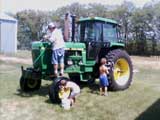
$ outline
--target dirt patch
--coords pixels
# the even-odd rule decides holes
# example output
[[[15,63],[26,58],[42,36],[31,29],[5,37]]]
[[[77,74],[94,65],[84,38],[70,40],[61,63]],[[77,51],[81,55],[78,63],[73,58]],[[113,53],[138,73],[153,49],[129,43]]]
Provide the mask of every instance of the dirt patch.
[[[146,57],[132,56],[131,58],[133,62],[133,66],[136,67],[141,67],[145,68],[146,67],[152,69],[157,69],[155,70],[160,69],[160,57]]]
[[[4,64],[0,64],[0,69],[4,71],[13,70],[15,68],[12,66]]]
[[[132,62],[133,60],[133,64],[136,68],[137,66],[140,67],[144,67],[146,66],[151,68],[152,69],[160,69],[160,57],[143,57],[135,56],[131,56]],[[32,59],[30,58],[25,58],[13,57],[2,55],[0,55],[0,60],[6,62],[15,63],[28,64],[32,64]]]
[[[15,63],[28,64],[32,64],[32,62],[31,58],[25,58],[11,57],[3,55],[0,55],[0,60],[6,62]]]

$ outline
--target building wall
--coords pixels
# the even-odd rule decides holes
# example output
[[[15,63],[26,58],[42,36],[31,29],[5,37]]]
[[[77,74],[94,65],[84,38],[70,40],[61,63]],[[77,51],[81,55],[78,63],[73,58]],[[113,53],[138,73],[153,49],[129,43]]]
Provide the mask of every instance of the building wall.
[[[1,51],[1,20],[0,22],[0,53]]]
[[[1,23],[0,28],[0,33],[1,31],[0,35],[1,39],[0,37],[0,43],[1,41],[0,46],[0,51],[3,53],[16,53],[17,51],[17,22],[15,21],[4,20],[0,20]]]

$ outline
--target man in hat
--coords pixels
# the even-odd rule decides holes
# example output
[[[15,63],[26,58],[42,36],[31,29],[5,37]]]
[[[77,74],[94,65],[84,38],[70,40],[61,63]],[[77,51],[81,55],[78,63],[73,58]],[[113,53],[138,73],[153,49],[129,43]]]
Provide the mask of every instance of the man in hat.
[[[58,76],[58,65],[60,65],[60,76],[62,76],[64,72],[64,50],[65,44],[64,42],[62,33],[60,29],[57,29],[56,25],[53,23],[49,23],[48,26],[48,31],[47,35],[44,36],[44,39],[48,39],[49,41],[53,43],[52,48],[53,52],[52,53],[52,63],[54,66],[54,75],[57,76]]]

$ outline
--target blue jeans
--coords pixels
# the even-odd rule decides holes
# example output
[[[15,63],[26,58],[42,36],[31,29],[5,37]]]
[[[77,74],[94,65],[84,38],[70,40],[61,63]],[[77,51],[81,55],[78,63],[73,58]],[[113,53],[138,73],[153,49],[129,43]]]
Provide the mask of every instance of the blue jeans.
[[[64,48],[58,48],[60,49],[53,50],[52,55],[52,64],[64,64],[64,51],[65,53]]]

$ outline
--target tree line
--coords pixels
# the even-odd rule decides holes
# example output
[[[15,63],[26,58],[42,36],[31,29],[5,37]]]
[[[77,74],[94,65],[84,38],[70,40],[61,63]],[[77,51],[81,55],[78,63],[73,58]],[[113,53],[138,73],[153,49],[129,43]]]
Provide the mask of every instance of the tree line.
[[[59,8],[57,10],[53,11],[44,11],[26,10],[18,12],[14,15],[15,17],[18,21],[18,48],[21,49],[30,49],[31,47],[31,42],[36,40],[40,40],[45,32],[47,24],[52,21],[55,21],[59,23],[59,27],[63,28],[64,22],[64,16],[67,11],[68,13],[68,11],[77,16],[77,18],[92,16],[96,16],[101,17],[113,19],[117,21],[121,25],[121,29],[122,35],[126,44],[126,48],[129,53],[135,55],[160,55],[160,2],[153,3],[155,2],[148,3],[143,6],[143,8],[138,8],[131,2],[126,2],[126,0],[123,4],[115,6],[109,6],[101,4],[87,4],[87,5],[76,3]]]

